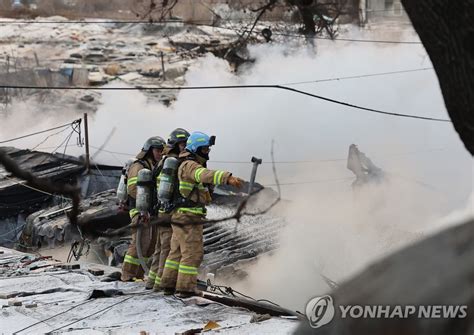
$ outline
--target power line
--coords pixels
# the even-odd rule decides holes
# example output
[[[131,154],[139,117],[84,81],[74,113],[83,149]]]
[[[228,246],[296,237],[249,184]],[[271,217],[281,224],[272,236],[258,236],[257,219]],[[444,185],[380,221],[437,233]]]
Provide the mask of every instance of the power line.
[[[81,118],[70,123],[52,128],[46,130],[40,131],[33,133],[25,135],[15,138],[7,140],[1,141],[0,144],[2,144],[14,141],[25,138],[40,134],[48,132],[54,130],[70,126],[77,123],[81,124]],[[0,87],[1,89],[1,85]]]
[[[41,323],[45,323],[46,325],[46,321],[50,320],[60,315],[62,315],[72,310],[85,304],[89,303],[95,300],[87,300],[85,301],[80,303],[66,310],[56,314],[52,316],[45,319],[41,320],[26,327],[16,331],[12,334],[17,334],[32,327],[37,325]]]
[[[360,75],[349,76],[334,78],[328,78],[316,80],[308,81],[293,82],[280,84],[281,85],[288,86],[313,83],[327,82],[344,80],[351,79],[355,79],[372,77],[389,75],[406,73],[410,73],[431,70],[435,69],[431,67],[427,67],[425,68],[414,69],[395,71],[385,72]]]
[[[131,157],[130,156],[134,157],[136,154],[127,153],[121,152],[111,151],[101,148],[100,148],[96,146],[90,145],[90,147],[96,149],[100,151],[104,151],[105,152],[120,155],[127,156]]]
[[[5,178],[18,185],[44,194],[47,195],[54,197],[59,197],[57,198],[63,199],[62,197],[55,195],[51,193],[46,192],[33,187],[26,184],[18,181],[13,178],[11,178],[7,176],[2,176]]]
[[[263,184],[261,185],[265,187],[276,186],[288,186],[293,185],[312,184],[322,183],[333,182],[346,181],[354,179],[353,177],[346,177],[344,178],[340,178],[330,179],[307,181],[297,182],[293,182],[274,184]]]
[[[306,160],[284,161],[276,161],[273,163],[278,164],[306,164],[315,163],[334,162],[345,161],[348,159],[346,158],[340,158],[336,159],[332,159],[312,160]],[[211,160],[208,162],[212,163],[227,164],[253,164],[252,162],[248,161],[221,161]],[[274,162],[268,161],[263,161],[262,164],[271,164]]]
[[[209,26],[217,28],[222,28],[215,26],[203,24],[211,21],[209,20],[199,20],[189,21],[165,20],[160,21],[138,20],[93,20],[83,21],[79,20],[57,21],[43,21],[21,20],[0,20],[0,24],[151,24],[160,24],[177,23],[185,25],[198,25]],[[233,22],[235,21],[229,20],[224,20],[224,22]]]
[[[50,146],[46,147],[40,147],[33,149],[36,150],[44,150],[55,149],[58,147],[56,146]],[[68,144],[67,147],[74,147],[78,145],[75,144]],[[31,150],[33,150],[32,148]]]
[[[274,161],[275,164],[306,164],[325,163],[347,161],[347,158],[335,158],[333,159],[305,160]],[[373,157],[381,158],[388,157],[396,157],[415,154],[442,151],[448,150],[445,148],[432,148],[434,149],[412,151],[408,152],[394,153],[389,154],[373,155]],[[254,164],[249,161],[241,161],[219,160],[210,160],[209,163],[224,164]],[[122,152],[112,151],[104,149],[100,150],[108,153],[131,157],[135,156],[135,154]],[[264,160],[261,164],[273,164],[273,162]],[[95,149],[99,149],[99,147],[91,145],[89,146]]]
[[[137,20],[114,20],[110,21],[104,20],[80,21],[17,21],[0,21],[0,24],[147,24],[151,25],[177,23],[185,25],[204,26],[215,28],[226,29],[234,31],[234,29],[206,24],[209,20],[180,21],[170,20],[159,21]],[[404,41],[382,40],[355,39],[351,38],[334,38],[318,36],[310,36],[301,34],[287,33],[281,33],[275,32],[271,35],[301,38],[313,38],[319,40],[325,40],[351,42],[370,43],[393,44],[400,44],[419,45],[423,43],[419,41]],[[237,22],[234,20],[220,20],[224,22]],[[252,31],[255,34],[260,34],[260,32]]]
[[[348,107],[375,113],[392,116],[425,120],[430,121],[447,122],[451,123],[451,120],[398,113],[388,112],[376,109],[364,107],[326,97],[299,90],[294,88],[278,85],[226,85],[204,86],[190,86],[182,87],[178,86],[170,87],[142,87],[144,86],[136,87],[63,87],[30,86],[10,85],[2,85],[0,88],[21,89],[54,90],[92,90],[115,91],[154,90],[160,91],[165,90],[203,90],[226,89],[254,89],[258,88],[271,89],[276,89],[285,90],[290,92],[299,94]]]
[[[110,305],[93,313],[80,318],[80,319],[74,321],[64,325],[46,333],[47,334],[51,334],[63,328],[84,320],[90,317],[106,311],[114,307],[115,306],[125,302],[133,298],[134,298],[134,296],[130,296],[117,302]]]
[[[53,134],[48,135],[46,138],[30,150],[33,150],[31,151],[37,150],[39,146],[45,143],[48,139],[61,133],[62,133],[68,129],[66,128],[65,128],[61,130],[60,131]]]
[[[412,151],[408,152],[398,153],[384,154],[378,155],[376,154],[372,156],[379,159],[388,158],[393,158],[401,156],[411,155],[415,154],[435,152],[448,150],[445,148],[432,148],[434,149]],[[308,160],[281,161],[275,161],[274,164],[314,164],[336,162],[347,161],[347,158],[336,158],[334,159]],[[210,160],[209,163],[228,164],[253,164],[249,161],[225,161],[219,160],[221,161]],[[263,161],[262,164],[273,164],[273,162],[269,161]],[[274,184],[269,186],[275,186]],[[302,183],[296,183],[299,184],[304,184]],[[292,185],[291,183],[287,185]]]
[[[338,42],[336,41],[349,42],[369,43],[392,44],[400,44],[417,45],[421,45],[423,42],[415,41],[404,41],[382,40],[372,40],[364,39],[342,38],[334,38],[318,36],[309,36],[300,34],[282,33],[275,32],[271,35],[282,36],[302,38],[313,38],[319,40],[328,40]]]

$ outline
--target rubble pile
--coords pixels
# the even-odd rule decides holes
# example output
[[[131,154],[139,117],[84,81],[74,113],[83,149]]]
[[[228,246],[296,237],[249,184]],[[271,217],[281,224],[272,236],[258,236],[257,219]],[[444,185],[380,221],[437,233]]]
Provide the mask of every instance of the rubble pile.
[[[38,18],[29,24],[17,23],[13,20],[2,19],[0,34],[0,84],[9,84],[24,85],[26,81],[31,85],[31,77],[36,78],[33,82],[34,86],[101,86],[111,82],[119,82],[134,86],[178,86],[184,84],[184,76],[191,63],[207,52],[223,55],[240,37],[234,30],[202,26],[188,25],[182,22],[170,23],[110,23],[94,20],[82,23],[68,20],[61,17]],[[171,92],[148,92],[149,95],[167,104],[176,99]],[[95,110],[96,106],[91,104],[89,110]],[[47,76],[56,78],[53,83]],[[66,97],[73,93],[67,92]]]
[[[0,247],[0,304],[2,308],[2,331],[6,333],[19,333],[76,332],[100,334],[132,333],[187,334],[196,333],[204,330],[219,332],[225,330],[226,334],[277,333],[291,333],[298,325],[297,318],[292,316],[279,316],[261,315],[244,308],[238,308],[201,297],[196,297],[182,300],[143,290],[143,283],[115,281],[115,268],[84,263],[67,265],[49,258],[45,259],[31,254],[27,254]],[[208,293],[209,298],[213,299],[214,294]],[[225,301],[236,301],[226,297]]]

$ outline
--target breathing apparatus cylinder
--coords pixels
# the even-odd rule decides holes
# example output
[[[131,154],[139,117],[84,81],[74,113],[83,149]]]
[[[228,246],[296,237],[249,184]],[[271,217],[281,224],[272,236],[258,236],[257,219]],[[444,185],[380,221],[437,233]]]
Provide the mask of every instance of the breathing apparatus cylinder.
[[[138,171],[137,182],[136,209],[143,213],[148,212],[151,207],[152,195],[152,171],[145,168]]]
[[[166,211],[171,207],[173,199],[173,192],[175,188],[176,178],[179,163],[178,159],[172,157],[168,157],[165,161],[160,176],[160,182],[159,187],[157,190],[157,197],[160,204],[162,208]]]
[[[120,179],[116,192],[117,198],[119,202],[124,203],[127,201],[128,196],[126,179],[127,177],[128,170],[130,166],[134,161],[134,159],[129,159],[125,164],[122,170],[121,176]]]

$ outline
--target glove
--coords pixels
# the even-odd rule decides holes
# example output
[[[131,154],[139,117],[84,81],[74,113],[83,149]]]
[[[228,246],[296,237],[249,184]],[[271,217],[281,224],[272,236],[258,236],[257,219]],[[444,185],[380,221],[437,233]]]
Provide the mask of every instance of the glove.
[[[242,186],[244,181],[241,179],[237,177],[230,176],[228,179],[228,180],[227,184],[235,187],[240,189]]]

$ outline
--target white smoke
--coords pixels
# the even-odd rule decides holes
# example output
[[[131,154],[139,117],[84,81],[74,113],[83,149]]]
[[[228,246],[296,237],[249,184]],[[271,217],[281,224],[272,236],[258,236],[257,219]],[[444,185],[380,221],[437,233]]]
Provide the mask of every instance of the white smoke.
[[[471,156],[465,150],[452,124],[394,117],[370,113],[284,91],[271,89],[181,90],[177,101],[169,108],[148,100],[142,93],[135,91],[108,91],[103,93],[103,104],[90,121],[90,137],[93,147],[106,143],[105,150],[135,154],[149,136],[159,135],[165,138],[176,126],[217,135],[217,145],[212,148],[211,161],[248,162],[252,156],[263,158],[265,163],[259,169],[257,181],[264,184],[274,184],[270,161],[270,150],[272,139],[276,140],[275,157],[276,161],[313,161],[331,159],[336,161],[294,164],[278,162],[277,167],[284,197],[291,204],[278,207],[275,212],[285,217],[289,224],[281,235],[282,248],[271,257],[265,257],[253,268],[247,281],[236,284],[238,288],[257,297],[271,299],[294,308],[302,309],[304,301],[329,289],[321,277],[321,273],[336,281],[341,281],[376,259],[435,230],[447,226],[452,220],[439,221],[445,216],[468,203],[468,211],[472,214],[473,169]],[[234,74],[224,60],[208,55],[192,66],[186,76],[187,86],[250,84],[277,84],[430,67],[429,59],[421,45],[389,45],[381,47],[375,44],[318,41],[316,54],[313,49],[267,45],[251,47],[250,52],[256,61]],[[435,72],[430,70],[395,75],[305,84],[292,87],[330,98],[390,112],[448,118]],[[389,181],[381,186],[365,190],[355,200],[350,186],[352,174],[345,167],[348,148],[353,142],[388,174]],[[227,169],[244,178],[249,178],[252,164],[210,163],[211,168]],[[102,162],[117,165],[127,160],[126,155],[101,152],[96,158]],[[26,130],[26,125],[20,121],[16,130]],[[2,139],[6,129],[1,121]],[[115,133],[107,140],[113,128]]]

